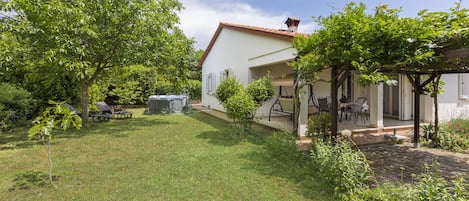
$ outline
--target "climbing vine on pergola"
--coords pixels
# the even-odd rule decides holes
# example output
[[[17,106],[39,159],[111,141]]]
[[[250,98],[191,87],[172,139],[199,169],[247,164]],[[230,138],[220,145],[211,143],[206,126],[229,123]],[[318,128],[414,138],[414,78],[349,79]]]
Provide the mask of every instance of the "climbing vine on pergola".
[[[343,10],[327,17],[321,17],[316,20],[321,28],[307,37],[301,36],[295,38],[293,45],[298,50],[298,59],[292,64],[299,77],[307,77],[312,83],[320,71],[331,68],[331,104],[332,110],[331,119],[332,125],[331,130],[333,139],[337,136],[337,89],[353,70],[358,76],[358,82],[363,85],[385,83],[389,81],[388,73],[396,73],[405,74],[413,84],[417,105],[419,100],[417,96],[423,91],[423,87],[427,84],[431,84],[434,79],[445,73],[462,73],[469,72],[467,51],[469,32],[469,9],[461,9],[458,4],[448,12],[429,12],[424,10],[419,13],[419,17],[413,18],[399,18],[399,10],[390,8],[385,5],[378,6],[373,14],[366,14],[366,6],[362,4],[349,3]],[[418,143],[419,112],[418,107],[414,107],[414,132],[414,141]],[[422,82],[421,77],[428,78]]]

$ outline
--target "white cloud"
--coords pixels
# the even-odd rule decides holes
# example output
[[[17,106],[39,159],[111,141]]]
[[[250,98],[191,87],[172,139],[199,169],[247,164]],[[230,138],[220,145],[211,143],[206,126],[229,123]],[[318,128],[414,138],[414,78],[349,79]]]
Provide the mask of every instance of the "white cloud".
[[[192,37],[197,41],[196,48],[199,49],[205,49],[216,30],[220,22],[225,22],[270,28],[277,29],[286,28],[284,22],[288,16],[285,13],[271,14],[255,8],[248,4],[237,1],[229,1],[191,0],[181,0],[185,8],[180,14],[181,25],[180,26],[184,32],[188,37]],[[300,24],[298,32],[311,33],[315,26],[313,23]]]

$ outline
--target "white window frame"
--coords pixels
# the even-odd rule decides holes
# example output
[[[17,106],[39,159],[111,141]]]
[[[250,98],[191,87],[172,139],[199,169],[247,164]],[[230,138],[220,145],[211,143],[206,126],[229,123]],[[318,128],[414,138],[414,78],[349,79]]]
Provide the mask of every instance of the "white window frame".
[[[220,82],[229,77],[233,76],[233,73],[231,69],[229,68],[227,68],[220,72]]]
[[[458,74],[459,96],[460,99],[469,100],[469,73],[461,73],[459,74]]]

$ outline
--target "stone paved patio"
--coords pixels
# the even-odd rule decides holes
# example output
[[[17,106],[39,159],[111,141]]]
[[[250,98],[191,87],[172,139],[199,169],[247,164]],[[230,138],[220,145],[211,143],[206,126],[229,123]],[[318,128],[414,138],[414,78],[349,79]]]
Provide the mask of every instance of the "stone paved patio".
[[[373,170],[378,181],[405,182],[412,182],[416,180],[412,175],[418,175],[424,171],[424,164],[432,165],[438,163],[439,165],[440,175],[445,178],[450,179],[460,176],[462,176],[467,180],[469,180],[469,153],[454,153],[446,151],[421,147],[422,148],[413,148],[413,144],[409,143],[399,144],[400,145],[383,144],[360,146],[360,150],[364,152],[368,160],[370,165]]]

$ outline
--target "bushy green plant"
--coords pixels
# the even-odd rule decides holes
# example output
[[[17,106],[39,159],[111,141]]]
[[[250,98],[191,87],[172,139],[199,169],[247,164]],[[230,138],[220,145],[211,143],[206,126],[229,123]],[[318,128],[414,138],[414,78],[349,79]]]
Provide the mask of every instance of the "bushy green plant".
[[[469,119],[459,118],[455,118],[457,119],[453,119],[448,122],[447,123],[447,130],[452,133],[463,135],[464,135],[469,138]]]
[[[200,80],[189,80],[188,83],[188,87],[187,85],[189,96],[190,94],[190,98],[194,100],[200,100],[201,98],[202,85]]]
[[[429,166],[425,166],[425,173],[421,175],[418,179],[418,184],[416,187],[418,200],[443,200],[447,201],[456,200],[467,200],[467,192],[465,197],[464,194],[466,194],[460,191],[464,190],[464,186],[461,185],[463,181],[461,180],[453,180],[454,187],[448,183],[448,181],[443,178],[439,176],[439,173],[436,168],[432,170]],[[466,199],[462,198],[466,197]]]
[[[266,141],[265,146],[270,159],[271,158],[279,162],[283,162],[287,161],[294,160],[292,156],[298,155],[302,153],[298,152],[297,145],[296,143],[297,137],[291,133],[287,132],[274,132]]]
[[[221,102],[219,103],[225,104],[228,99],[232,96],[234,95],[242,89],[243,89],[243,86],[237,81],[236,77],[232,76],[234,77],[229,77],[225,79],[221,82],[217,88],[215,93],[215,97]]]
[[[116,87],[111,91],[108,93],[111,95],[118,97],[117,103],[119,104],[126,105],[132,105],[137,103],[137,101],[142,104],[142,89],[137,81],[130,80]]]
[[[362,191],[352,195],[348,198],[351,200],[358,201],[362,200],[363,201],[410,201],[417,200],[416,197],[417,192],[416,188],[412,185],[408,184],[401,184],[385,183],[380,185],[375,188],[367,188]]]
[[[434,126],[431,122],[430,124],[426,125],[425,125],[421,127],[423,136],[426,140],[428,140],[433,138],[435,133]]]
[[[307,135],[313,137],[321,137],[325,139],[326,135],[327,136],[331,129],[331,120],[330,122],[331,117],[330,113],[321,113],[318,115],[314,115],[309,118],[308,123],[308,128]]]
[[[349,196],[362,191],[367,188],[369,181],[373,178],[373,174],[364,154],[360,151],[352,147],[346,142],[339,141],[334,144],[327,142],[317,141],[319,142],[314,143],[312,148],[311,155],[313,163],[313,168],[316,172],[318,177],[323,178],[324,184],[333,189],[336,196],[344,200],[347,200]]]
[[[252,121],[256,111],[257,105],[250,94],[248,94],[242,87],[239,91],[227,99],[224,105],[228,117],[234,121],[236,127],[238,127],[241,132],[244,133],[250,130]]]
[[[460,152],[466,150],[469,146],[469,140],[465,135],[457,133],[453,133],[454,131],[450,128],[449,128],[447,124],[443,124],[440,129],[438,133],[434,135],[434,136],[431,140],[430,145],[433,147],[447,150],[455,152]]]
[[[32,97],[30,93],[24,89],[13,85],[8,83],[0,83],[0,122],[2,122],[0,125],[1,129],[7,129],[13,126],[15,120],[24,119],[31,115],[32,110],[35,106],[35,101]]]
[[[268,73],[268,74],[259,79],[256,80],[250,83],[247,88],[247,92],[253,97],[255,102],[259,105],[261,105],[266,101],[272,98],[272,97],[274,93],[274,89],[270,75],[270,73]]]

